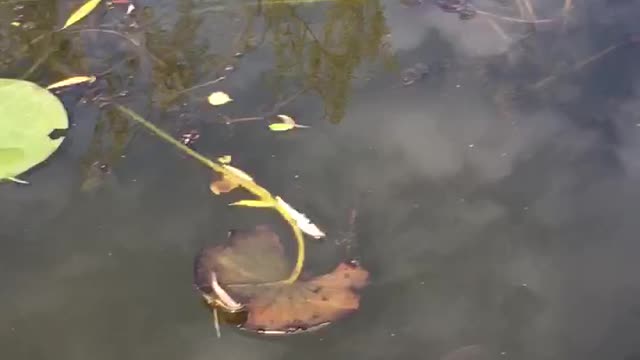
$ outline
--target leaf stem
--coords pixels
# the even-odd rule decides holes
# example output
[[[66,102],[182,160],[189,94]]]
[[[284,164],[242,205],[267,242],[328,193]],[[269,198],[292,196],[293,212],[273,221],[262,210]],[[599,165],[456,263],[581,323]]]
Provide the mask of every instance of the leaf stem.
[[[277,202],[275,197],[268,191],[256,183],[252,180],[239,176],[235,172],[231,171],[225,165],[213,161],[185,145],[132,110],[122,105],[114,104],[116,109],[144,127],[155,135],[174,146],[183,152],[224,177],[229,179],[256,196],[262,201],[272,203],[274,208],[290,226],[297,243],[298,250],[295,264],[288,278],[271,284],[290,284],[296,281],[301,274],[305,259],[305,247],[303,235],[295,220],[289,214],[286,209]]]

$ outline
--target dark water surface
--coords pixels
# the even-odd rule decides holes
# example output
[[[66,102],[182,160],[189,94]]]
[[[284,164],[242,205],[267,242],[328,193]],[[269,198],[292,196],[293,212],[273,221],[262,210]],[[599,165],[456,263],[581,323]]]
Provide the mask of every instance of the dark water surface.
[[[0,77],[22,77],[44,85],[78,74],[104,74],[96,84],[69,89],[60,94],[74,124],[61,148],[45,163],[24,176],[32,185],[0,184],[0,357],[13,360],[235,359],[440,359],[453,350],[471,344],[446,360],[511,359],[638,359],[640,355],[639,215],[640,205],[640,53],[638,41],[640,8],[635,1],[611,0],[576,1],[563,25],[561,1],[531,0],[537,17],[557,20],[533,26],[481,15],[465,21],[427,1],[336,0],[297,5],[217,0],[136,1],[133,16],[125,16],[126,5],[104,6],[68,31],[51,34],[81,2],[69,0],[0,1]],[[318,333],[277,339],[248,335],[223,326],[222,339],[216,339],[212,321],[192,286],[191,259],[204,244],[224,242],[227,230],[278,221],[259,212],[226,207],[234,196],[214,197],[209,193],[210,171],[104,105],[108,101],[125,104],[177,137],[192,130],[201,135],[193,147],[209,157],[231,154],[236,165],[254,175],[258,182],[307,214],[329,233],[326,242],[307,241],[309,271],[325,271],[341,260],[356,257],[371,273],[371,284],[363,293],[361,311]],[[286,133],[268,132],[265,122],[249,121],[225,125],[225,117],[236,118],[286,113],[312,128]],[[483,0],[474,4],[483,11],[519,18],[517,1]],[[227,91],[235,101],[219,109],[206,104],[206,96],[213,90]],[[354,239],[344,238],[351,209],[358,213]],[[618,47],[590,63],[589,57],[618,43]],[[190,89],[222,76],[227,77],[216,84]]]

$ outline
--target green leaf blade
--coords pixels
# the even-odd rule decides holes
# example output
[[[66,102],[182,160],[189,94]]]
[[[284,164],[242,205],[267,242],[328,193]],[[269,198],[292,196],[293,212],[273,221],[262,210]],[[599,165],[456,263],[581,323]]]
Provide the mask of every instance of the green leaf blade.
[[[74,12],[70,16],[64,25],[60,30],[63,30],[76,23],[81,20],[97,7],[102,0],[89,0]]]

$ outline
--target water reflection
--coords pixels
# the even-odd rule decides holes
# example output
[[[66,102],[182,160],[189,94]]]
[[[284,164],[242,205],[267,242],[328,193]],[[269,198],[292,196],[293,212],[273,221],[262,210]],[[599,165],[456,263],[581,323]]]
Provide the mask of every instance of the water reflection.
[[[179,111],[184,123],[189,119],[189,110],[180,104],[193,100],[192,94],[198,95],[243,66],[241,58],[255,51],[273,58],[272,67],[263,73],[274,108],[262,117],[274,115],[276,111],[305,93],[317,96],[324,108],[324,117],[335,123],[342,121],[357,69],[364,63],[379,60],[390,65],[392,58],[384,41],[388,31],[381,5],[378,1],[330,2],[322,9],[320,19],[315,12],[313,25],[304,18],[306,8],[301,5],[265,2],[208,6],[187,0],[181,0],[165,7],[139,6],[137,11],[118,20],[111,20],[122,14],[123,6],[117,6],[108,14],[101,13],[104,24],[98,24],[100,16],[90,17],[85,27],[70,30],[65,34],[51,33],[45,29],[55,27],[58,21],[56,15],[74,7],[74,2],[48,3],[33,2],[13,8],[15,21],[21,21],[20,33],[10,27],[8,35],[16,33],[27,38],[16,40],[23,47],[16,57],[9,59],[3,72],[8,75],[19,72],[23,78],[58,79],[81,73],[103,73],[95,91],[99,95],[85,100],[111,100],[117,96],[132,94],[136,100],[162,109]],[[127,124],[110,111],[104,111],[101,116],[108,117],[107,121],[97,121],[87,157],[84,162],[87,174],[91,172],[90,164],[98,162],[112,165],[123,154],[131,136]],[[207,23],[220,22],[224,32],[212,41]],[[167,124],[179,132],[186,125]],[[151,95],[145,99],[139,99],[140,92]],[[22,20],[27,16],[35,18],[37,13],[37,21]],[[25,57],[26,64],[20,66],[20,57]]]

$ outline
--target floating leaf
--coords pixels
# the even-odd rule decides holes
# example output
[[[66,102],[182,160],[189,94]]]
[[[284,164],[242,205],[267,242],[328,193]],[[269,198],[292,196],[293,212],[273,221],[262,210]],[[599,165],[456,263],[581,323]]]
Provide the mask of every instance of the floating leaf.
[[[63,130],[68,128],[68,121],[67,114],[61,102],[50,92],[35,84],[27,81],[8,79],[0,79],[0,179],[14,178],[47,159],[60,145],[65,138],[50,139],[49,135],[55,130]]]
[[[280,114],[276,116],[285,124],[296,125],[296,123],[294,119],[287,115],[281,114]]]
[[[98,6],[101,0],[89,0],[79,8],[73,13],[71,15],[61,29],[61,30],[65,29],[81,20],[85,17]]]
[[[209,95],[208,100],[209,103],[214,106],[220,106],[230,102],[233,101],[229,96],[229,95],[224,92],[220,91],[216,91]]]
[[[281,198],[279,196],[275,196],[278,203],[282,208],[286,210],[290,217],[294,219],[298,227],[305,233],[309,235],[314,238],[318,239],[326,237],[326,234],[319,229],[315,224],[311,223],[309,219],[302,213],[299,212],[292,207]]]
[[[269,125],[270,130],[278,132],[287,131],[291,130],[295,128],[309,128],[309,126],[297,124],[294,119],[287,115],[280,114],[276,116],[283,122],[281,123],[273,123]]]
[[[218,158],[218,161],[223,164],[230,164],[232,160],[232,157],[229,155],[225,155]]]
[[[196,257],[194,265],[195,284],[205,298],[217,297],[217,292],[212,285],[212,279],[216,279],[227,295],[239,304],[243,304],[247,315],[246,321],[239,325],[241,329],[268,334],[288,334],[317,329],[351,313],[359,308],[359,296],[355,291],[365,286],[368,278],[368,272],[356,264],[348,263],[341,263],[330,273],[304,281],[300,280],[290,284],[282,282],[289,274],[290,266],[284,255],[284,250],[277,235],[266,226],[258,226],[255,230],[230,232],[229,236],[230,246],[205,247]],[[228,310],[223,305],[222,310]]]
[[[272,131],[280,132],[283,131],[287,131],[291,130],[295,128],[295,125],[283,123],[271,123],[273,124],[269,124],[269,129]]]
[[[265,208],[269,208],[274,207],[275,204],[271,202],[267,202],[260,200],[242,200],[229,204],[231,206],[244,206],[248,207]]]
[[[84,83],[92,83],[96,80],[96,76],[75,76],[77,77],[72,77],[55,83],[48,86],[47,87],[48,90],[74,85]]]

